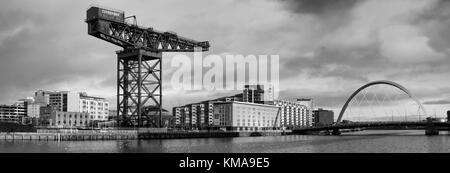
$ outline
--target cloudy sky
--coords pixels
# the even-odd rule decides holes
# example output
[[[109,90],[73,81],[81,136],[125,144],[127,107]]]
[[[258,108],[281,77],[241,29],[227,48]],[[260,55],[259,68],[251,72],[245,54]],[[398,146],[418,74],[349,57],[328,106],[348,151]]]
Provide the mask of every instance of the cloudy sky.
[[[116,56],[114,52],[121,48],[87,35],[86,10],[90,5],[97,4],[123,10],[129,15],[137,15],[139,25],[151,26],[160,30],[172,30],[181,35],[202,41],[209,40],[212,47],[208,53],[215,54],[232,53],[247,54],[275,54],[280,56],[280,98],[313,97],[316,105],[338,111],[348,96],[361,85],[376,80],[390,80],[401,84],[407,88],[424,102],[429,112],[441,114],[450,107],[450,37],[448,33],[450,25],[450,2],[434,0],[266,0],[192,0],[188,1],[176,0],[129,0],[125,1],[113,0],[82,1],[70,0],[3,0],[0,10],[0,104],[10,104],[20,98],[31,96],[37,89],[86,91],[90,94],[107,98],[115,105],[116,75]],[[173,106],[229,94],[222,92],[189,92],[173,91],[168,84],[171,72],[170,62],[165,61],[163,68],[170,72],[164,75],[164,108],[169,109]]]

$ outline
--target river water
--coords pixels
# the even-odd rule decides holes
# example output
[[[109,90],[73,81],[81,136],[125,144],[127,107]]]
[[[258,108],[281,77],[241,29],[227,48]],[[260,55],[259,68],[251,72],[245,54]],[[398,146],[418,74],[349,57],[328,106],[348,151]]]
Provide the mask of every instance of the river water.
[[[54,141],[14,141],[0,140],[0,153],[12,152],[41,153],[84,153],[88,152],[103,153],[175,153],[213,153],[217,152],[222,153],[347,153],[345,152],[357,153],[361,152],[366,153],[381,152],[385,153],[412,152],[450,152],[450,136],[448,132],[443,132],[438,136],[425,136],[423,130],[415,131],[407,130],[403,131],[399,130],[392,131],[386,130],[374,130],[370,131],[365,131],[346,133],[340,136],[306,136],[302,135],[280,136],[253,137],[223,138],[185,139],[143,140],[105,141],[64,141],[60,142]]]

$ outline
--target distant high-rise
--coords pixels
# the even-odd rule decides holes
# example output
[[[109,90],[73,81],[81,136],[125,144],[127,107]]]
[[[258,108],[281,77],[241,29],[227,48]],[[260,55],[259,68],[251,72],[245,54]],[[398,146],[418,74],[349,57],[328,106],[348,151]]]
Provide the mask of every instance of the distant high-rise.
[[[243,102],[256,103],[262,103],[272,102],[274,99],[274,92],[273,85],[246,85],[244,86],[243,97]]]
[[[79,112],[79,103],[80,97],[79,93],[72,92],[68,91],[60,91],[58,92],[51,92],[49,95],[49,104],[53,107],[58,111],[65,112]]]
[[[40,105],[41,106],[45,107],[46,106],[50,103],[50,93],[53,93],[49,91],[47,91],[39,90],[35,92],[35,96],[34,97],[35,103]]]

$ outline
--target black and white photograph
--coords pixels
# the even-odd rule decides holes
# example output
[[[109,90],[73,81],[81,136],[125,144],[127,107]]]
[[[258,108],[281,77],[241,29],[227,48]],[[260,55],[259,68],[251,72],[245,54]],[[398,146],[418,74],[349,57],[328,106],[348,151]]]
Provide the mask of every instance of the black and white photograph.
[[[302,158],[305,153],[323,154],[364,153],[450,153],[450,1],[443,0],[86,0],[0,0],[0,153],[145,153],[155,156],[149,166],[155,166],[168,155],[173,154],[167,165],[181,169],[199,168],[203,171],[211,171],[220,168],[257,168],[250,170],[255,171],[285,166],[281,160],[288,153],[290,158]],[[231,157],[214,155],[219,154],[236,154]]]

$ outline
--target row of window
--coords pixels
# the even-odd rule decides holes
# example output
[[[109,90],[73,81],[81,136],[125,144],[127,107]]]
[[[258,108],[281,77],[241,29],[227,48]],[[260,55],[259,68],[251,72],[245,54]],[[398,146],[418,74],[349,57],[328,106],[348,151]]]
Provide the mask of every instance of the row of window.
[[[110,104],[101,102],[89,101],[83,100],[82,103],[83,104],[85,105],[89,103],[91,105],[95,105],[104,106],[102,105],[106,106],[110,106],[108,105]]]
[[[266,123],[267,124],[253,123],[254,124],[248,123],[247,124],[243,123],[244,124],[237,123],[237,126],[242,126],[240,125],[245,126],[246,126],[246,125],[250,127],[258,127],[265,126],[265,127],[269,126],[273,126],[273,122],[272,124]]]
[[[74,118],[79,118],[77,117],[83,118],[83,115],[80,115],[74,114]],[[72,114],[70,114],[67,116],[65,115],[67,114],[63,114],[62,118],[63,116],[65,118],[66,117],[72,118]],[[57,114],[57,117],[60,118],[61,116],[61,114]],[[84,115],[84,118],[88,118],[88,115]]]
[[[84,115],[79,115],[79,116],[75,114],[73,117],[76,118],[86,118],[87,120],[88,116],[89,115],[85,115],[83,116]],[[58,113],[57,118],[62,118],[60,117],[67,118],[65,117],[72,118],[72,116],[70,113],[67,117],[66,114],[62,114],[64,115],[62,117],[60,113],[59,115]],[[108,117],[106,116],[97,116],[98,119],[105,119]],[[95,116],[90,116],[91,119],[95,118]]]
[[[74,121],[73,123],[70,121],[69,120],[67,125],[66,123],[66,121],[62,121],[61,123],[61,121],[57,121],[57,125],[66,125],[76,126],[77,125],[77,121]],[[85,122],[81,121],[80,120],[79,125],[84,125],[82,124],[87,125],[88,123],[88,121],[83,121]]]

